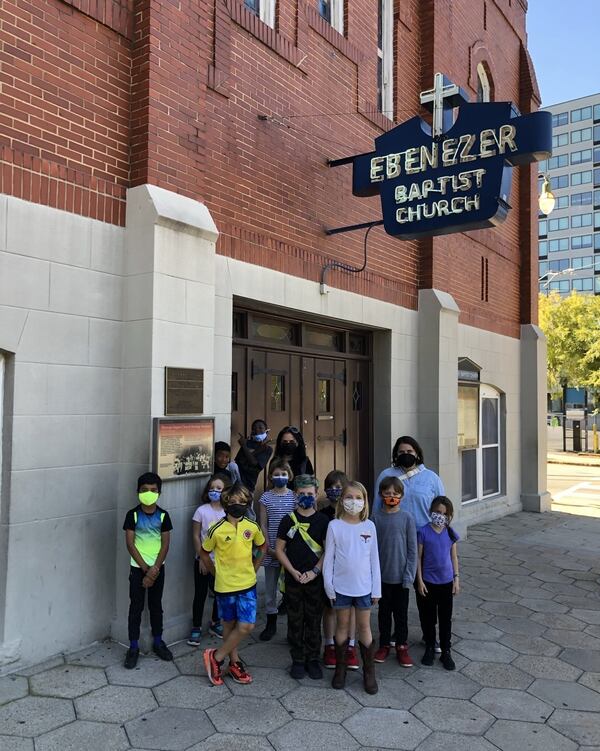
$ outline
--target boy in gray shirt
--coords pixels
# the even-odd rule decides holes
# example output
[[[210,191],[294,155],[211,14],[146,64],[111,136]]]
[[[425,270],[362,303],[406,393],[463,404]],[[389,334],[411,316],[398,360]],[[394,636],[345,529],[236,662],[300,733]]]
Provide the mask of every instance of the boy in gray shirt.
[[[404,492],[402,481],[392,475],[383,478],[379,486],[379,493],[383,501],[381,509],[377,510],[373,517],[377,532],[382,584],[382,595],[379,605],[378,615],[379,635],[379,648],[374,657],[375,662],[383,663],[389,655],[391,644],[392,615],[394,620],[394,638],[398,663],[404,667],[413,667],[413,662],[409,654],[407,642],[408,634],[407,615],[408,611],[409,591],[413,584],[417,568],[417,541],[415,521],[411,514],[403,510],[400,505]]]

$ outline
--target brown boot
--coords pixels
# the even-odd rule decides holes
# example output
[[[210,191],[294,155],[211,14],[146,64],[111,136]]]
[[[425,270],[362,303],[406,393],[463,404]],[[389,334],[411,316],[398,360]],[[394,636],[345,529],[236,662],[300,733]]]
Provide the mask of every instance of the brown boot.
[[[372,641],[368,648],[365,645],[359,642],[360,649],[363,665],[363,681],[365,691],[369,694],[376,694],[378,691],[378,685],[376,681],[374,663],[374,657],[376,645],[374,641]]]
[[[340,645],[335,641],[336,662],[335,669],[331,684],[334,689],[343,689],[345,686],[347,666],[347,659],[346,654],[349,641],[348,639]]]

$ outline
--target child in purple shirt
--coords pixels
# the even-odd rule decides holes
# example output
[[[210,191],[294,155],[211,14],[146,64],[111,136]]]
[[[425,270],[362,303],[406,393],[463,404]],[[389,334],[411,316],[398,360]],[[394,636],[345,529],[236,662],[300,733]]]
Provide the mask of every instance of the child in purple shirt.
[[[446,670],[455,670],[455,664],[451,655],[451,627],[453,603],[453,596],[459,594],[459,571],[457,550],[458,534],[449,526],[453,516],[453,504],[446,496],[438,496],[432,500],[430,508],[431,523],[425,525],[417,531],[418,555],[417,586],[417,597],[421,600],[419,610],[422,615],[422,623],[426,645],[426,649],[420,664],[427,666],[433,665],[434,656],[436,620],[439,624],[439,639],[442,652],[440,660]]]

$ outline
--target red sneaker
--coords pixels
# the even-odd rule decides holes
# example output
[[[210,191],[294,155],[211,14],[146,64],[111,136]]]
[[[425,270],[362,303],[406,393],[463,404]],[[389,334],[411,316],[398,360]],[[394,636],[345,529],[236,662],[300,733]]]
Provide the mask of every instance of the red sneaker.
[[[396,654],[398,662],[402,667],[412,667],[414,664],[409,654],[407,644],[401,645],[396,645]]]
[[[356,652],[355,646],[349,645],[346,652],[347,668],[349,670],[359,670],[359,664]]]
[[[374,661],[377,663],[384,663],[389,655],[390,651],[390,646],[388,645],[379,647],[374,656]]]
[[[232,679],[236,682],[242,684],[248,684],[252,683],[253,679],[247,672],[243,663],[240,659],[238,662],[230,663],[229,668],[229,674]]]
[[[212,684],[218,686],[223,685],[222,671],[221,669],[223,662],[216,661],[215,654],[217,650],[215,648],[203,650],[203,661],[208,677]]]
[[[323,659],[324,667],[328,669],[334,669],[336,666],[336,662],[335,645],[326,645],[324,648]]]

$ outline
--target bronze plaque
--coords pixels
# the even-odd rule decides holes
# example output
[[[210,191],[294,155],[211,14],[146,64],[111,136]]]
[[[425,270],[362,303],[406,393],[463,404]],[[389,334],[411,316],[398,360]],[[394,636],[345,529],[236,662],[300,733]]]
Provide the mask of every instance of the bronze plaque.
[[[201,415],[203,411],[203,381],[204,373],[202,369],[192,369],[165,367],[165,415]]]

